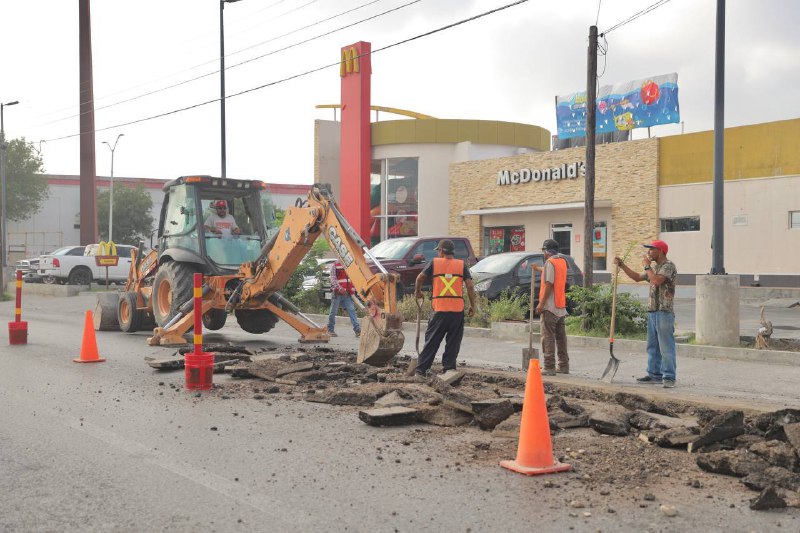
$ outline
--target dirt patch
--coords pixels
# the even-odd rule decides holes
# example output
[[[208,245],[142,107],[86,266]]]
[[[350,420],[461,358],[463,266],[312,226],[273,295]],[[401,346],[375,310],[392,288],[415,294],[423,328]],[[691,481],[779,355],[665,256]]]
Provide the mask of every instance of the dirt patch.
[[[545,488],[562,492],[576,510],[605,506],[604,512],[615,513],[614,506],[632,502],[642,508],[659,504],[656,492],[697,491],[697,497],[739,503],[747,497],[753,509],[800,507],[800,467],[796,459],[800,410],[788,409],[767,413],[720,410],[690,402],[653,400],[633,394],[600,390],[587,386],[548,383],[544,385],[555,460],[573,465],[573,471],[545,483]],[[428,423],[414,430],[418,438],[442,441],[455,459],[453,468],[490,465],[516,457],[525,373],[461,367],[465,377],[454,387],[435,375],[425,378],[404,376],[410,359],[399,358],[386,367],[377,368],[355,362],[355,353],[298,347],[279,352],[245,353],[225,366],[225,371],[240,379],[216,387],[207,395],[223,399],[246,398],[267,402],[306,401],[338,405],[345,416],[356,416],[373,426]]]

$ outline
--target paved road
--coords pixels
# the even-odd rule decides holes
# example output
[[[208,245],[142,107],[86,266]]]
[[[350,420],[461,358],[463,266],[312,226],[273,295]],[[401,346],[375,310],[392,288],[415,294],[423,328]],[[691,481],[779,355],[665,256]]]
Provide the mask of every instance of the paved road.
[[[218,393],[196,396],[183,390],[183,373],[158,373],[143,364],[143,356],[169,354],[170,349],[146,347],[143,335],[97,332],[97,344],[107,362],[81,366],[70,361],[79,353],[84,311],[95,306],[91,294],[72,298],[26,297],[24,318],[29,321],[29,345],[9,347],[5,326],[0,338],[0,531],[530,531],[533,524],[542,531],[561,531],[567,523],[578,531],[689,528],[711,531],[784,528],[797,524],[797,514],[756,514],[746,509],[747,493],[743,492],[732,510],[720,504],[710,511],[703,502],[685,502],[680,519],[668,523],[654,508],[642,509],[632,502],[619,502],[616,515],[597,509],[592,518],[572,518],[564,501],[548,501],[542,480],[513,475],[492,464],[457,467],[451,450],[487,437],[479,431],[437,433],[425,426],[378,430],[362,424],[351,409],[273,398],[224,400]],[[711,392],[725,401],[756,400],[776,406],[797,402],[798,393],[789,386],[800,378],[796,367],[682,360],[680,387],[669,394],[703,397]],[[468,338],[462,358],[472,363],[518,365],[522,344]],[[227,340],[261,346],[290,344],[297,335],[283,324],[267,336],[253,338],[231,324],[206,340]],[[573,351],[576,382],[593,383],[608,358],[600,351]],[[643,355],[624,354],[618,387],[634,390],[631,378],[642,367]],[[575,493],[568,499],[586,497],[577,472],[558,478]],[[0,304],[1,317],[13,317],[13,301]],[[354,348],[355,339],[342,335],[332,344]],[[227,376],[215,376],[216,383],[231,385]],[[413,336],[408,334],[406,350],[413,350]]]

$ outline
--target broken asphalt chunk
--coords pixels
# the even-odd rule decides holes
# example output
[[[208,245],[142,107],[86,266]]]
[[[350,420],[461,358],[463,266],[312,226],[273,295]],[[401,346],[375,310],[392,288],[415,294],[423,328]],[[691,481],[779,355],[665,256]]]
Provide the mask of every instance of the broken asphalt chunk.
[[[411,424],[417,422],[419,418],[419,412],[415,409],[398,406],[396,407],[381,408],[359,411],[358,415],[360,420],[372,426],[394,426]]]

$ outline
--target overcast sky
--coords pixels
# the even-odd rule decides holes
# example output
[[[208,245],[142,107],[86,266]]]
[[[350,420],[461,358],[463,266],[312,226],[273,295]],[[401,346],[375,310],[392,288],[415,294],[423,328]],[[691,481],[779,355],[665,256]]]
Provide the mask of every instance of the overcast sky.
[[[312,183],[314,118],[332,119],[334,113],[314,106],[340,102],[340,80],[336,66],[237,96],[232,95],[337,62],[340,47],[363,39],[377,49],[513,2],[509,0],[242,0],[225,7],[227,159],[227,176],[287,183]],[[115,175],[166,179],[192,173],[220,175],[219,102],[126,126],[119,125],[219,98],[219,0],[92,0],[91,9],[98,176],[109,175],[110,152],[103,143],[123,134],[115,154]],[[531,1],[373,55],[372,104],[417,111],[440,118],[497,120],[536,124],[556,133],[554,96],[585,89],[587,32],[596,19],[601,32],[657,1],[605,0],[595,0]],[[5,110],[5,136],[41,143],[45,171],[54,174],[79,174],[79,138],[55,139],[79,133],[78,0],[0,0],[0,102],[21,101]],[[602,85],[677,71],[681,111],[686,133],[713,129],[715,0],[673,0],[607,35],[608,55],[599,58]],[[800,117],[800,2],[793,0],[736,0],[727,2],[726,127]],[[652,128],[653,136],[680,134],[680,124]],[[309,39],[314,39],[281,52],[277,50]],[[234,64],[266,54],[240,67]],[[646,130],[637,130],[634,139],[646,135]],[[389,14],[378,14],[411,3]],[[380,119],[400,118],[381,113]]]

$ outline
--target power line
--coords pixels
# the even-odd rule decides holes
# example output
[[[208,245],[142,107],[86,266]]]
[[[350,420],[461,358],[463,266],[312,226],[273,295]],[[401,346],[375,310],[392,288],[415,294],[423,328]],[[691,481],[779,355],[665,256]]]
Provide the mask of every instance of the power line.
[[[595,25],[596,27],[599,21],[600,7],[601,9],[602,0],[599,0],[597,12]]]
[[[219,57],[215,58],[140,84],[98,97],[93,100],[95,102],[163,80],[198,68],[219,61]],[[328,21],[361,8],[383,0],[373,0],[368,3],[308,25],[260,43],[226,54],[226,58],[277,39]],[[316,2],[316,0],[311,1],[264,21],[259,24],[265,24],[276,20]],[[59,122],[80,116],[79,114],[69,116],[38,124],[37,127]],[[44,117],[72,109],[72,106],[41,114],[39,117]],[[262,12],[286,1],[280,0],[257,11],[253,14]],[[245,30],[229,33],[229,37],[239,35],[259,26],[255,25]],[[206,36],[205,34],[183,42],[187,43]],[[79,85],[80,89],[92,81],[82,81]],[[110,107],[119,103],[128,102],[124,100],[103,107]],[[80,106],[88,102],[80,102]]]
[[[371,55],[386,50],[450,29],[524,3],[529,0],[517,0],[517,1],[479,14],[406,39],[372,50]],[[140,123],[172,115],[218,102],[220,98],[216,98],[188,106],[146,117],[94,130],[95,133]],[[314,68],[274,81],[257,86],[226,96],[229,99],[283,83],[309,75],[331,67],[339,67],[339,61]],[[52,142],[80,136],[83,132],[77,133],[46,140],[46,142]],[[362,54],[357,57],[365,56],[369,54]]]
[[[286,46],[241,62],[226,66],[226,71],[243,65],[296,47],[390,13],[419,2],[423,0],[414,0],[405,4],[335,29]],[[133,101],[218,74],[221,70],[216,70],[154,90],[96,108],[94,112]],[[371,1],[351,9],[313,23],[251,46],[226,55],[227,57],[301,31],[334,19],[383,0],[371,0]],[[92,111],[85,112],[35,125],[39,127],[79,117]],[[185,70],[190,70],[217,61],[217,58]],[[91,100],[80,104],[90,103]]]
[[[648,13],[664,5],[671,0],[659,0],[659,1],[651,5],[628,18],[614,25],[603,32],[599,35],[606,35],[612,31],[619,28]]]

